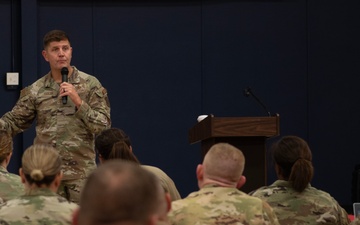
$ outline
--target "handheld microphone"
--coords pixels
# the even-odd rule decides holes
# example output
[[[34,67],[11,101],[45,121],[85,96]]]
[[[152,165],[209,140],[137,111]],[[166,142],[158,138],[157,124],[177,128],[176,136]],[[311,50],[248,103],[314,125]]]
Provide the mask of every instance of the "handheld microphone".
[[[63,67],[61,70],[62,80],[62,82],[68,82],[68,72],[69,72],[67,67]],[[62,99],[62,103],[65,104],[67,103],[67,96],[63,96]]]
[[[248,87],[244,89],[244,95],[245,97],[249,97],[251,95],[264,109],[267,113],[270,118],[271,115],[269,111],[268,111],[266,107],[262,102],[252,91],[250,87]]]

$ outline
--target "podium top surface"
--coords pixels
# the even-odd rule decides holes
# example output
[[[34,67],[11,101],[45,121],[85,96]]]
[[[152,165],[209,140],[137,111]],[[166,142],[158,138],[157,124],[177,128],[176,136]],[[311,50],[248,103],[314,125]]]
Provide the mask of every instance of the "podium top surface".
[[[193,126],[189,131],[189,143],[195,143],[206,139],[220,137],[271,137],[279,135],[279,115],[268,117],[217,117],[209,116],[204,119]]]

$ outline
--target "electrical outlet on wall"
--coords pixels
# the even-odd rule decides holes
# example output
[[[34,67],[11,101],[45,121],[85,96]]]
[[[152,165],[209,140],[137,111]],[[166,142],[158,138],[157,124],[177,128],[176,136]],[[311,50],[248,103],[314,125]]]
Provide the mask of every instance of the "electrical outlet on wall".
[[[6,85],[8,89],[16,89],[19,85],[19,73],[17,72],[7,72],[6,75]]]

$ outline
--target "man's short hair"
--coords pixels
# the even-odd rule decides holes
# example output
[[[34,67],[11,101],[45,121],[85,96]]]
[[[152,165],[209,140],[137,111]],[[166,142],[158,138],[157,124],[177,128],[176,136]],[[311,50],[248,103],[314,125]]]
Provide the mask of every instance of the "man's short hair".
[[[239,180],[242,175],[244,169],[245,163],[245,158],[241,150],[227,143],[218,143],[213,145],[206,154],[203,161],[204,169],[204,174],[208,177],[214,179],[220,178],[223,179],[227,179],[228,181],[235,182]]]
[[[68,36],[64,31],[60,30],[52,30],[45,34],[44,38],[43,39],[43,48],[46,49],[46,48],[50,43],[55,41],[58,42],[62,41],[63,40],[68,40],[70,44],[70,40]]]
[[[159,182],[155,176],[135,163],[121,160],[112,160],[102,164],[89,176],[83,189],[80,201],[79,220],[79,225],[106,224],[111,224],[119,222],[135,222],[140,224],[144,223],[153,215],[158,213],[160,201],[162,201],[161,190]]]

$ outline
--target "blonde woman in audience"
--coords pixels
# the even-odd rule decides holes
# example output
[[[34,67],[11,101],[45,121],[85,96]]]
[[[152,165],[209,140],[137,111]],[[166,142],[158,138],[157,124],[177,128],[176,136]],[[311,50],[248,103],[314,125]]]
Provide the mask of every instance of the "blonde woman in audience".
[[[345,225],[350,223],[347,213],[330,194],[311,186],[310,182],[313,177],[314,171],[312,163],[312,153],[307,143],[299,137],[295,136],[284,136],[272,146],[272,154],[278,179],[274,183],[269,186],[262,187],[250,194],[254,196],[259,197],[268,202],[273,208],[279,220],[280,224],[298,224],[319,225],[323,224],[330,225]]]
[[[21,184],[21,179],[19,175],[8,172],[7,167],[10,161],[12,154],[13,148],[13,144],[12,137],[5,131],[0,131],[0,202],[7,201],[14,198],[24,194],[24,187],[22,183]]]
[[[56,194],[63,175],[61,169],[62,161],[59,155],[55,149],[49,145],[31,145],[24,153],[22,157],[22,167],[19,171],[21,179],[25,186],[25,194],[17,198],[8,201],[1,206],[0,211],[0,224],[60,224],[71,224],[72,213],[78,206],[74,203],[69,202],[64,198]]]

